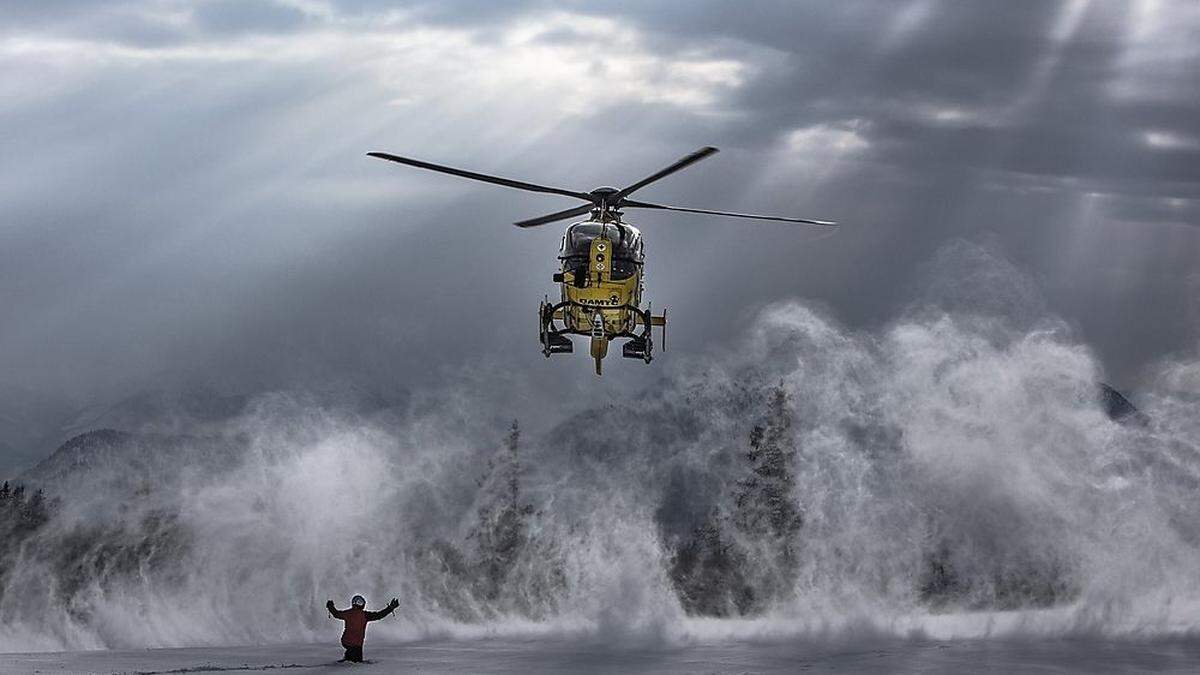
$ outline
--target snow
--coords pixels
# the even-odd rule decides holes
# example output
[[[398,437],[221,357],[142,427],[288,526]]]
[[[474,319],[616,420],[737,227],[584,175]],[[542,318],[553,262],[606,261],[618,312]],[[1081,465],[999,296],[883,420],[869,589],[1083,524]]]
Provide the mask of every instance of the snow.
[[[1121,673],[1144,672],[1193,673],[1200,669],[1200,640],[1130,641],[1070,640],[965,640],[961,641],[893,640],[830,644],[799,642],[722,642],[673,645],[622,646],[596,641],[576,641],[539,638],[524,640],[440,640],[366,645],[367,664],[337,663],[342,653],[336,642],[319,644],[0,654],[0,673],[121,673],[145,675],[218,672],[389,673],[399,672],[436,673],[709,673],[718,674],[820,672],[859,673]]]

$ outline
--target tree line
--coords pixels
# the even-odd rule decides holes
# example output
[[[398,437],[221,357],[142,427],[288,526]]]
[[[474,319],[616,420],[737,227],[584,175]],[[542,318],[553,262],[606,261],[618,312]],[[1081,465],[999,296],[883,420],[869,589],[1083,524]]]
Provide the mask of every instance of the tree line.
[[[667,576],[683,608],[688,614],[721,617],[754,615],[786,601],[795,594],[806,522],[796,476],[804,469],[788,391],[781,383],[754,395],[760,412],[748,435],[732,453],[731,476],[722,476],[723,489],[690,524],[668,536],[664,529],[658,533],[667,557]],[[513,613],[536,619],[551,615],[568,588],[564,526],[540,511],[528,494],[522,456],[522,432],[514,420],[475,481],[474,503],[457,534],[414,543],[405,553],[412,558],[416,589],[432,604],[459,620],[470,621]],[[0,488],[0,598],[8,586],[8,576],[18,555],[39,559],[58,576],[54,589],[66,600],[90,583],[108,584],[126,575],[150,573],[159,583],[182,583],[187,553],[194,541],[169,506],[140,509],[127,522],[80,525],[55,535],[54,546],[29,545],[51,520],[59,504],[42,491],[5,483]],[[968,543],[931,540],[912,593],[917,599],[934,608],[977,602],[974,597],[999,607],[1057,604],[1074,596],[1070,568],[1034,562],[1013,572],[998,568],[994,575],[965,574],[956,568],[953,552]],[[88,604],[66,602],[84,613]]]

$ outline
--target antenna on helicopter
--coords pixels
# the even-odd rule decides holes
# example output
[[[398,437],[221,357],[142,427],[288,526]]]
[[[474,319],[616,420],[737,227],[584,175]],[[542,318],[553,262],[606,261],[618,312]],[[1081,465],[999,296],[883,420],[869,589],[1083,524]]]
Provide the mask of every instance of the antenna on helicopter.
[[[528,228],[575,217],[597,210],[601,222],[612,218],[615,222],[620,223],[620,208],[644,208],[748,219],[797,223],[831,227],[836,226],[836,222],[791,217],[749,214],[665,205],[628,199],[629,195],[652,183],[681,170],[718,152],[718,148],[706,146],[682,158],[670,165],[624,188],[600,187],[587,192],[542,185],[464,170],[382,152],[369,152],[370,156],[415,167],[522,190],[571,197],[588,202],[584,205],[513,223],[519,227]]]

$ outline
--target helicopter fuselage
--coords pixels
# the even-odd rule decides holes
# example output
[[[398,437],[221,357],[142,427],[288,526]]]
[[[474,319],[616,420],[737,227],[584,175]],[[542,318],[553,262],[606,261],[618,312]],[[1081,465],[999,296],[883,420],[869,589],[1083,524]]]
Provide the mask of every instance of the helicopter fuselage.
[[[644,244],[640,232],[634,227],[610,216],[576,223],[566,229],[560,247],[560,269],[554,278],[560,285],[560,301],[552,305],[544,302],[541,310],[543,351],[548,356],[554,353],[571,351],[568,335],[582,335],[590,338],[590,349],[599,374],[601,361],[607,353],[607,342],[621,337],[629,340],[623,348],[623,356],[651,361],[652,357],[651,326],[665,326],[665,316],[652,316],[649,310],[641,307],[644,284]]]
[[[571,226],[564,235],[560,248],[561,300],[569,303],[564,318],[570,328],[591,330],[595,313],[600,312],[606,333],[616,336],[636,328],[633,319],[625,307],[639,307],[643,288],[643,256],[641,252],[640,232],[630,226],[595,223],[590,221]],[[592,224],[601,226],[602,234],[588,240],[576,233]],[[622,235],[634,242],[631,246],[621,241]],[[569,238],[577,239],[574,248],[570,248]],[[618,263],[615,257],[625,254]]]

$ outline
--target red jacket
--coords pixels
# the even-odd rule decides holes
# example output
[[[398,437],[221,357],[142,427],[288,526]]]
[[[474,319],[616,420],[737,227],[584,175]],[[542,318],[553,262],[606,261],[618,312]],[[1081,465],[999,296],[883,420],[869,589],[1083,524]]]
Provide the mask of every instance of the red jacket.
[[[366,626],[368,622],[381,619],[391,614],[394,609],[390,604],[384,610],[376,612],[368,611],[359,607],[352,607],[345,610],[337,610],[330,601],[326,606],[332,616],[344,622],[344,629],[341,639],[342,647],[362,647],[364,642]]]

